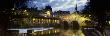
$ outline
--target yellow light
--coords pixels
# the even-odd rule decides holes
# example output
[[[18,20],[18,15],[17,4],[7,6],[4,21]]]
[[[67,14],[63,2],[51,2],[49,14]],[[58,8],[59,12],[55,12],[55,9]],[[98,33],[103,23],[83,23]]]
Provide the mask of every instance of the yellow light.
[[[13,7],[12,10],[15,10]]]
[[[50,18],[49,20],[49,24],[51,22]]]
[[[52,16],[55,17],[55,15]]]
[[[41,19],[42,21],[44,20],[42,19]]]
[[[109,23],[110,25],[110,20]]]
[[[46,13],[49,17],[50,15],[50,11],[47,11]]]
[[[57,21],[58,20],[55,20],[55,24]]]
[[[32,33],[33,35],[37,35],[33,30]]]
[[[61,19],[67,21],[71,22],[74,21],[78,21],[79,25],[82,25],[80,26],[85,25],[87,24],[84,22],[86,20],[91,21],[90,17],[86,17],[80,14],[76,13],[72,13],[72,14],[60,17]],[[89,16],[91,16],[90,14]]]
[[[46,15],[43,17],[48,17]]]
[[[43,21],[42,23],[44,23]]]
[[[35,21],[35,18],[33,18],[33,21]]]
[[[52,20],[52,23],[55,23],[55,20]]]
[[[57,32],[55,29],[55,34]]]
[[[30,14],[25,14],[28,15]]]
[[[80,19],[81,21],[85,21],[87,19],[82,17]]]
[[[57,23],[59,23],[59,20],[57,20]]]
[[[51,33],[49,30],[49,35]]]
[[[27,10],[24,10],[25,13]]]
[[[72,36],[77,36],[73,34]]]
[[[89,16],[91,16],[90,14]]]
[[[85,36],[84,33],[81,33],[81,36]]]
[[[42,31],[41,34],[44,34]]]

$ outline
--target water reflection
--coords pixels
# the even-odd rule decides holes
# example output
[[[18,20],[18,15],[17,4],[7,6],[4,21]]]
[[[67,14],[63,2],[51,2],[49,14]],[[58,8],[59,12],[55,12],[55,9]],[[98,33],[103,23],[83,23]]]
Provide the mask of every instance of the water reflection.
[[[63,30],[60,35],[61,36],[84,36],[84,35],[81,30],[73,30],[69,29],[67,30]]]
[[[65,29],[54,28],[50,27],[51,28],[33,28],[21,29],[9,29],[10,31],[13,30],[11,31],[16,30],[20,31],[18,33],[19,36],[84,36],[84,35],[81,29],[77,30],[69,29],[65,30]]]
[[[77,21],[72,21],[70,24],[66,21],[65,21],[61,24],[55,24],[57,25],[50,27],[52,26],[44,27],[43,26],[39,28],[38,27],[36,28],[32,28],[18,29],[8,29],[11,30],[18,30],[19,31],[18,34],[20,36],[92,36],[90,35],[94,36],[100,36],[99,32],[98,32],[93,28],[87,28],[88,30],[85,29],[79,25]],[[22,33],[20,32],[23,31]],[[85,34],[90,34],[88,35]],[[25,31],[25,32],[24,33],[24,31]],[[95,34],[96,35],[94,35],[94,34]],[[98,34],[99,35],[97,35],[97,34]]]

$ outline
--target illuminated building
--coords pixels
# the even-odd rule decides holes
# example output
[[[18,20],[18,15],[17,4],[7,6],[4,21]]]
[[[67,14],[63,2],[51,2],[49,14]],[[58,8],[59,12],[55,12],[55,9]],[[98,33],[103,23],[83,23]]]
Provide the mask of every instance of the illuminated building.
[[[60,24],[60,18],[56,18],[52,17],[53,18],[41,17],[37,17],[32,19],[35,21],[32,21],[34,26],[35,23],[38,27],[40,25],[44,25],[48,26],[56,24]]]
[[[49,6],[45,6],[45,10],[44,8],[43,10],[44,14],[43,12],[44,17],[52,17],[52,10],[51,6],[47,5]]]
[[[44,26],[45,27],[46,26],[54,25],[54,24],[60,24],[60,22],[61,21],[60,18],[55,18],[55,17],[42,17],[42,16],[34,17],[34,18],[28,18],[27,16],[26,18],[14,18],[14,19],[12,19],[10,21],[11,24],[9,25],[9,28],[28,28],[28,27],[39,27],[39,26]],[[44,25],[46,25],[44,26]],[[14,25],[14,26],[13,26]]]

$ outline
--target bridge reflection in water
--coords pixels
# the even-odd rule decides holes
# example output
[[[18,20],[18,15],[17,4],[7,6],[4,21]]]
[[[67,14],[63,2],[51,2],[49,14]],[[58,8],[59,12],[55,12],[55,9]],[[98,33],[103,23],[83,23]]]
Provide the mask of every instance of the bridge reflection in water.
[[[84,35],[81,30],[75,30],[69,29],[67,30],[54,28],[50,27],[51,28],[36,28],[32,29],[34,28],[28,29],[30,28],[24,29],[7,29],[12,32],[14,31],[12,30],[17,30],[15,31],[19,34],[16,35],[21,36],[84,36]],[[13,34],[15,34],[14,32]],[[11,36],[13,36],[12,34]]]
[[[56,28],[50,27],[48,28],[33,28],[19,29],[8,29],[9,31],[8,35],[13,36],[103,36],[103,34],[102,34],[97,30],[94,28],[85,28],[77,30],[71,29],[72,28],[65,30],[66,29]],[[10,34],[10,32],[11,32],[11,33]]]

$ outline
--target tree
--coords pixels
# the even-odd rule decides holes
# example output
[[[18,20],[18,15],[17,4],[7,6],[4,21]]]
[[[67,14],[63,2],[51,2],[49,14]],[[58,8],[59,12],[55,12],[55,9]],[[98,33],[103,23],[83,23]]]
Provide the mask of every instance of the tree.
[[[88,2],[86,6],[85,4],[85,7],[82,11],[83,14],[90,14],[90,8],[91,10],[90,6],[90,2]]]

